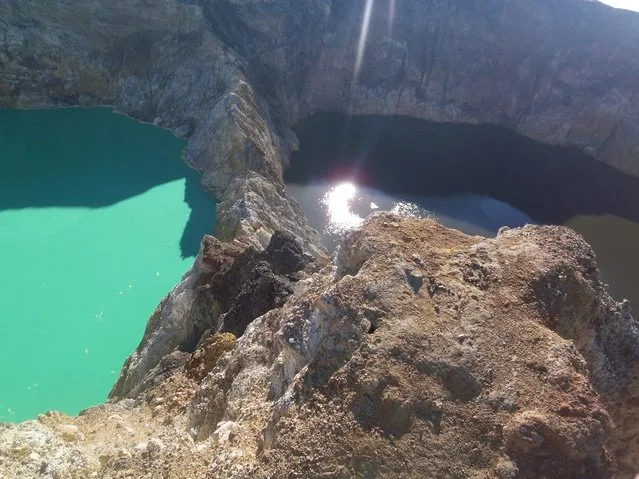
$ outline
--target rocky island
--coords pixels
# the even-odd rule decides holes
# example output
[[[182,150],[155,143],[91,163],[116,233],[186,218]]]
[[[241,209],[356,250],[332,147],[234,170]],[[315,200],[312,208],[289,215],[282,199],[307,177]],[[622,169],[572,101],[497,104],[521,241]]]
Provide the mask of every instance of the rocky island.
[[[73,417],[52,412],[18,425],[0,424],[0,477],[70,478],[429,477],[632,477],[639,469],[639,331],[628,301],[617,302],[608,295],[591,249],[573,230],[549,225],[502,230],[491,240],[446,229],[434,221],[379,213],[343,239],[332,259],[284,187],[282,175],[298,142],[291,126],[315,113],[331,111],[357,115],[396,115],[432,121],[496,125],[545,143],[573,147],[626,175],[639,177],[639,16],[585,0],[406,1],[402,2],[329,0],[295,2],[284,0],[93,0],[89,2],[2,0],[0,4],[0,106],[13,108],[108,105],[129,116],[161,126],[188,140],[184,160],[201,173],[203,188],[219,200],[215,237],[205,236],[195,264],[152,314],[140,345],[125,364],[107,402]]]

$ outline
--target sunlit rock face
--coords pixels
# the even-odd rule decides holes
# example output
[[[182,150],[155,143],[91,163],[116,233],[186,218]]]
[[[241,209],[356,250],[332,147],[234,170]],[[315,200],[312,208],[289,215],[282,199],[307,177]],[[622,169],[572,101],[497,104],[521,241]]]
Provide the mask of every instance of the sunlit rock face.
[[[149,370],[140,361],[145,355],[133,356],[113,394],[131,399],[108,403],[74,419],[53,413],[15,427],[0,427],[0,478],[55,477],[128,477],[155,479],[160,471],[172,478],[324,478],[330,470],[337,478],[376,477],[381,479],[469,477],[536,478],[542,477],[631,478],[637,469],[637,419],[639,330],[626,305],[611,300],[597,276],[593,252],[575,232],[563,227],[532,226],[504,231],[491,240],[448,229],[432,221],[384,213],[368,219],[342,242],[334,263],[321,259],[310,263],[291,235],[275,235],[265,251],[206,237],[197,265],[186,280],[198,288],[178,287],[160,306],[149,325],[149,340],[138,348],[158,354],[162,335],[177,339],[167,326],[181,321],[209,328],[191,348],[170,348],[157,366]],[[246,327],[218,333],[230,324],[244,325],[244,319],[253,319]],[[174,323],[161,324],[164,316],[174,316]],[[280,294],[270,294],[274,285],[281,284]]]

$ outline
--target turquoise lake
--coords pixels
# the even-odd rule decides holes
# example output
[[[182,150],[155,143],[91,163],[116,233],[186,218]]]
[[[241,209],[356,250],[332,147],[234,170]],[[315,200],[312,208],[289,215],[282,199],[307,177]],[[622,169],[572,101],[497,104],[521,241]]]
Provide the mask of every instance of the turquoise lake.
[[[200,189],[198,175],[180,159],[185,142],[175,138],[170,132],[117,115],[106,108],[20,111],[0,109],[0,421],[23,421],[51,409],[73,414],[104,401],[125,359],[140,342],[147,320],[163,296],[178,282],[195,257],[202,235],[213,232],[215,203]]]

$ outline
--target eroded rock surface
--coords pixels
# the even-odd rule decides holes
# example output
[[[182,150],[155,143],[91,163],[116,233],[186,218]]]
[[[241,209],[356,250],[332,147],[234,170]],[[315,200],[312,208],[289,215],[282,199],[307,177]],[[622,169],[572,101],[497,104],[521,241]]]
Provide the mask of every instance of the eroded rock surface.
[[[153,369],[158,375],[157,366],[172,350],[191,351],[208,340],[208,336],[217,332],[228,333],[236,337],[241,336],[247,327],[254,319],[271,310],[283,306],[299,278],[299,272],[314,261],[313,257],[303,251],[298,242],[289,233],[275,232],[272,236],[267,248],[261,251],[256,249],[249,243],[243,243],[239,240],[229,243],[224,243],[211,236],[203,238],[201,250],[192,269],[186,274],[182,281],[160,304],[148,322],[143,339],[138,347],[127,360],[111,393],[112,397],[138,396],[144,377]]]
[[[129,399],[108,403],[75,418],[53,415],[4,429],[0,437],[0,475],[11,477],[154,477],[159,470],[168,477],[390,477],[490,477],[513,478],[562,477],[631,477],[639,468],[637,420],[639,332],[626,304],[613,302],[599,280],[593,252],[577,234],[566,228],[530,226],[503,231],[494,239],[468,236],[431,221],[378,213],[342,242],[334,265],[322,259],[309,263],[291,237],[277,234],[262,253],[240,243],[228,244],[206,237],[191,294],[218,314],[217,327],[202,332],[192,351],[173,350],[128,388]],[[223,320],[255,278],[272,276],[289,281],[287,297],[272,294],[273,302],[236,335],[221,331]],[[262,266],[269,265],[270,273],[262,274]]]

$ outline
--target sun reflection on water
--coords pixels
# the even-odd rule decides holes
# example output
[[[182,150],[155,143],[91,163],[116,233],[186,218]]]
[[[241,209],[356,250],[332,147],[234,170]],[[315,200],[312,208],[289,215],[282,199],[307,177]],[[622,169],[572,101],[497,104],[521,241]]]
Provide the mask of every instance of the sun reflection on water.
[[[326,232],[332,234],[342,234],[360,226],[366,217],[375,211],[386,210],[402,216],[419,217],[433,217],[432,213],[425,210],[416,204],[405,201],[398,201],[392,198],[390,203],[382,207],[369,199],[371,192],[365,189],[359,191],[358,186],[351,182],[343,182],[329,188],[322,196],[321,203],[325,208],[327,221]]]
[[[353,212],[351,203],[355,197],[357,192],[357,188],[354,183],[346,182],[333,187],[323,196],[322,203],[327,207],[328,219],[328,230],[333,233],[338,233],[347,231],[356,228],[363,222],[364,218],[358,215]]]

